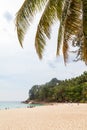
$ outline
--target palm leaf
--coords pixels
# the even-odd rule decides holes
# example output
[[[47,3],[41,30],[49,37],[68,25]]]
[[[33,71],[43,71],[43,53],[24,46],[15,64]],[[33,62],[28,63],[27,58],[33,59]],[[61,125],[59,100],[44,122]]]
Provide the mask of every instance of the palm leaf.
[[[67,11],[67,16],[66,14],[65,20],[62,21],[66,21],[64,23],[64,34],[63,45],[64,43],[66,47],[66,44],[68,44],[73,41],[75,37],[77,37],[79,32],[81,29],[81,0],[77,1],[78,0],[72,0],[69,7]],[[67,51],[63,52],[66,56],[68,54],[66,54],[68,49],[64,49]],[[65,56],[64,57],[64,61],[66,61],[65,57],[66,58],[68,57]],[[65,9],[66,11],[66,6]]]
[[[57,8],[57,16],[60,22],[59,30],[58,37],[57,51],[56,54],[59,55],[59,52],[62,41],[63,36],[63,32],[62,19],[62,13],[65,1],[66,0],[60,0],[62,1],[58,1]]]
[[[67,54],[69,47],[67,41],[64,41],[63,46],[63,54],[65,66],[68,58],[68,52]]]
[[[68,15],[70,7],[72,0],[68,1],[70,0],[66,0],[64,6],[61,19],[60,24],[59,32],[58,37],[57,51],[57,55],[59,55],[60,46],[61,46],[64,35],[65,27],[66,22]],[[64,44],[63,47],[64,49],[63,50],[63,54],[65,54],[64,58],[64,62],[65,61],[67,60],[65,59],[67,56],[65,55],[68,55],[64,53],[68,53],[67,52],[67,48],[66,50],[65,48],[67,44],[64,40],[64,43],[62,44],[66,43],[64,48]],[[64,52],[65,49],[66,51]]]
[[[57,56],[61,53],[59,52],[60,50],[63,38],[63,27],[61,23],[60,23],[58,36],[57,45],[57,50],[56,54]]]
[[[24,38],[25,32],[26,34],[27,29],[29,26],[35,13],[37,10],[42,8],[45,2],[47,2],[47,0],[25,0],[22,6],[18,12],[16,18],[16,24],[18,37],[19,41],[22,47],[22,42]]]
[[[81,50],[82,54],[82,60],[85,61],[86,65],[87,63],[87,0],[83,0],[82,2],[83,12],[83,18],[82,16],[83,20],[83,43],[82,46],[83,44],[82,48],[82,52]]]
[[[66,0],[57,0],[56,5],[57,3],[56,7],[57,5],[57,16],[60,21],[61,21],[62,12],[63,10],[64,4]]]
[[[36,35],[35,42],[36,51],[40,59],[42,58],[42,54],[44,49],[44,47],[46,44],[46,37],[50,38],[51,28],[51,27],[54,22],[55,19],[56,21],[57,15],[57,1],[60,1],[58,0],[54,0],[56,1],[50,0],[47,5],[43,13],[39,23],[37,29]]]

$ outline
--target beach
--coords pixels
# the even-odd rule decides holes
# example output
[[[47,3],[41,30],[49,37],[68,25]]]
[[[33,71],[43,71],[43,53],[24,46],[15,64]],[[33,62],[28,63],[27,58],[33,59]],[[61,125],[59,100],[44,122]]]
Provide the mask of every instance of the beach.
[[[29,108],[9,109],[5,110],[0,110],[0,130],[87,130],[87,104],[83,104],[67,103],[57,103],[59,104],[54,104],[41,106],[37,107]]]

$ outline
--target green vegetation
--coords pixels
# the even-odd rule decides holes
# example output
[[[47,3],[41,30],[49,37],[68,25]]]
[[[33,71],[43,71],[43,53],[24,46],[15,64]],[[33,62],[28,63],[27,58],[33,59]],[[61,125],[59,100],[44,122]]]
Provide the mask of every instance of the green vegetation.
[[[74,48],[74,52],[76,55],[76,60],[83,60],[87,65],[87,0],[25,0],[22,6],[18,12],[16,18],[16,23],[18,38],[21,45],[22,47],[22,44],[23,40],[28,28],[31,23],[33,19],[35,14],[40,10],[44,9],[42,15],[38,24],[37,27],[36,35],[35,40],[35,45],[36,51],[40,59],[42,58],[42,55],[46,44],[46,40],[47,38],[50,39],[51,37],[51,28],[54,23],[58,21],[60,22],[57,45],[57,55],[59,55],[61,46],[62,45],[63,54],[65,63],[67,62],[69,51],[70,53],[69,46],[73,46]]]
[[[53,79],[49,82],[45,84],[41,85],[36,85],[32,87],[29,91],[29,99],[27,101],[28,103],[31,99],[32,100],[36,102],[87,102],[87,72],[84,72],[81,76],[67,80],[62,81],[58,80],[55,78]]]

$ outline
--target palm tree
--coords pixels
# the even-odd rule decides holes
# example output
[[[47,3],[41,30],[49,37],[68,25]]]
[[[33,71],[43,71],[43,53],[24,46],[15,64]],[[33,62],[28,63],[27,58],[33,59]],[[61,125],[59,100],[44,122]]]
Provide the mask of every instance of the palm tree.
[[[68,58],[69,46],[73,45],[72,46],[77,48],[78,49],[74,51],[76,54],[76,60],[83,60],[87,65],[87,0],[25,0],[22,6],[18,12],[16,18],[16,22],[18,38],[21,45],[22,47],[22,43],[27,30],[27,29],[32,21],[33,18],[35,13],[39,10],[41,10],[45,5],[43,13],[40,19],[37,29],[35,40],[35,45],[36,51],[40,59],[42,58],[43,51],[46,44],[46,38],[48,38],[50,39],[51,30],[51,26],[53,25],[55,20],[59,20],[60,24],[58,36],[57,49],[57,55],[59,55],[61,46],[62,45],[63,54],[65,63],[66,63]]]

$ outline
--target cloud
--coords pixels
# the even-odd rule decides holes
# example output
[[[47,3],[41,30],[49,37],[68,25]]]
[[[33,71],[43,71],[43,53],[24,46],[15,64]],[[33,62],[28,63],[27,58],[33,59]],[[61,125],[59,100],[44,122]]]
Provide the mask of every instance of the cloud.
[[[13,18],[10,12],[7,11],[3,14],[5,15],[3,15],[7,22],[10,22],[12,19]]]
[[[44,58],[46,62],[47,65],[52,69],[58,68],[58,64],[59,65],[63,64],[64,66],[63,56],[61,54],[59,57],[53,56],[52,55]]]

